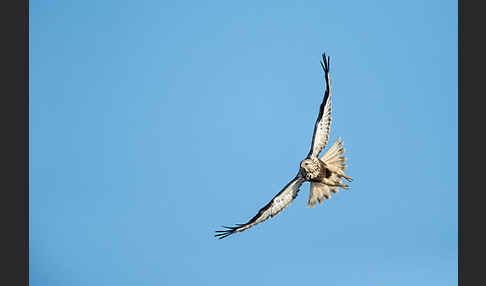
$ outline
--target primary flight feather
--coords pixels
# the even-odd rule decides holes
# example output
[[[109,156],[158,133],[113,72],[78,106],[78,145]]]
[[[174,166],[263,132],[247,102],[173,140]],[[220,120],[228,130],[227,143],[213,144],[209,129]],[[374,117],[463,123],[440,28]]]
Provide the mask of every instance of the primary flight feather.
[[[321,158],[318,157],[320,152],[324,149],[328,142],[330,130],[332,106],[331,99],[330,58],[323,53],[321,64],[325,74],[326,88],[314,129],[311,148],[306,158],[300,164],[300,168],[295,178],[290,181],[269,203],[259,210],[257,214],[246,223],[229,227],[223,226],[224,230],[217,230],[215,236],[220,239],[224,238],[236,232],[241,232],[250,228],[278,214],[290,204],[297,196],[300,190],[301,185],[306,181],[310,181],[310,192],[307,206],[314,206],[317,202],[322,203],[324,198],[331,199],[331,193],[338,193],[338,188],[348,189],[348,185],[342,183],[343,178],[349,181],[353,180],[344,173],[346,166],[346,159],[344,155],[345,150],[340,137]]]

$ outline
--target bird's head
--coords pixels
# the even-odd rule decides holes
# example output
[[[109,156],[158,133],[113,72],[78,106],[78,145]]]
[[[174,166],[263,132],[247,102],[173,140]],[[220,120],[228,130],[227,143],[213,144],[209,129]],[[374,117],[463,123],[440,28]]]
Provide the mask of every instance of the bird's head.
[[[306,159],[302,161],[300,165],[302,169],[303,168],[306,172],[311,172],[313,168],[314,164],[313,160],[311,159]]]

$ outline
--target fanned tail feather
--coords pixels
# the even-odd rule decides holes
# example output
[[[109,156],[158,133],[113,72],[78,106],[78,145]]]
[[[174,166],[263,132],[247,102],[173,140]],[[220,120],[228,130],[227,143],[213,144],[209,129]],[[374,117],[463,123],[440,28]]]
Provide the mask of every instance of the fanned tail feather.
[[[320,159],[321,159],[332,172],[337,174],[340,177],[342,177],[349,181],[353,179],[344,174],[347,167],[346,162],[346,157],[344,156],[345,150],[343,146],[343,142],[340,136],[338,139]]]
[[[310,185],[310,192],[309,199],[307,205],[308,207],[312,206],[313,207],[315,206],[317,201],[321,204],[322,204],[324,198],[328,199],[328,201],[331,197],[331,193],[329,192],[332,191],[328,186],[322,183],[316,182],[311,182]]]
[[[340,158],[340,156],[344,154],[345,150],[343,146],[343,142],[341,137],[340,136],[337,140],[328,150],[320,159],[325,162],[330,162]]]
[[[339,191],[339,186],[347,189],[347,185],[342,184],[342,178],[352,182],[352,179],[344,174],[344,170],[346,169],[346,157],[344,156],[345,150],[343,146],[343,142],[340,137],[328,150],[320,159],[320,160],[324,162],[327,168],[331,171],[331,175],[325,179],[325,182],[310,182],[310,192],[307,206],[315,207],[316,202],[323,203],[324,198],[329,200],[331,197],[331,193],[337,194]]]

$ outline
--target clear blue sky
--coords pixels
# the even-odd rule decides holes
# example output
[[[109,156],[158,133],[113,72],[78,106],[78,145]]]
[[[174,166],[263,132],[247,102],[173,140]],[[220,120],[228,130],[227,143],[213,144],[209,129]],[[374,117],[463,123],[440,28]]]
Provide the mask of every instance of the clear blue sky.
[[[30,1],[30,285],[306,285],[457,285],[457,1],[305,1],[267,1],[210,1]],[[309,151],[314,124],[325,86],[319,60],[323,50],[331,56],[334,104],[330,144],[342,135],[349,160],[348,174],[355,179],[349,192],[342,191],[314,209],[306,208],[309,186],[304,184],[298,197],[283,213],[256,227],[223,240],[212,237],[218,226],[246,222],[296,174],[299,164]]]

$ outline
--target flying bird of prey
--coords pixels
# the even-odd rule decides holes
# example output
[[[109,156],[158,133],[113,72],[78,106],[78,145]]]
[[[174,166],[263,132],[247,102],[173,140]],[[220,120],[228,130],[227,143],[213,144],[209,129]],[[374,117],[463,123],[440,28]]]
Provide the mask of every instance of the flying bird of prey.
[[[301,186],[306,181],[310,181],[310,192],[307,206],[315,206],[317,200],[321,204],[324,198],[331,199],[331,193],[338,193],[338,188],[348,189],[348,185],[342,183],[343,178],[350,182],[353,179],[344,174],[346,167],[346,159],[344,155],[345,150],[340,137],[320,158],[319,154],[324,148],[328,142],[331,122],[331,81],[329,72],[330,64],[330,58],[323,53],[322,55],[323,61],[320,62],[325,74],[326,88],[314,129],[311,148],[306,158],[300,163],[300,167],[298,173],[269,203],[259,210],[257,214],[245,224],[238,224],[232,227],[221,226],[226,229],[216,231],[215,236],[220,239],[224,238],[236,232],[241,232],[250,228],[278,214],[292,202],[297,196]]]

